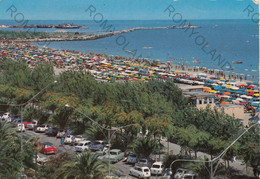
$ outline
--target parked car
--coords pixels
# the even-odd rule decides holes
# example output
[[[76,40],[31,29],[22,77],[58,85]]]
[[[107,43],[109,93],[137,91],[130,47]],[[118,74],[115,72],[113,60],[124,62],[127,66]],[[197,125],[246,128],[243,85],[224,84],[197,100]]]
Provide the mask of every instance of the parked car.
[[[1,118],[3,122],[4,121],[11,122],[12,118],[11,114],[8,112],[7,112],[3,114]]]
[[[128,155],[127,160],[126,162],[130,164],[134,164],[137,163],[138,159],[137,158],[137,154],[132,152]]]
[[[108,151],[109,149],[109,144],[104,144],[103,147],[104,145],[103,150],[104,151]]]
[[[78,144],[79,142],[84,140],[84,138],[80,135],[76,135],[75,137],[74,135],[74,140],[71,142],[74,144]]]
[[[75,147],[75,151],[78,152],[87,151],[89,148],[90,143],[91,145],[91,141],[87,140],[82,140],[84,141],[80,141]]]
[[[92,144],[90,146],[90,150],[95,151],[102,151],[104,148],[104,141],[100,140],[99,140],[92,142]]]
[[[201,177],[198,177],[198,175],[191,173],[188,173],[184,174],[184,175],[182,179],[198,179]]]
[[[107,152],[108,151],[97,151],[94,153],[98,155],[98,159],[102,160],[102,159],[106,158]]]
[[[64,144],[72,144],[73,141],[75,137],[73,135],[70,135],[66,136],[64,140]]]
[[[20,123],[18,123],[17,126],[17,132],[25,132],[25,128],[24,124]]]
[[[139,162],[135,164],[139,166],[144,166],[150,168],[151,166],[154,162],[153,160],[146,158],[141,158],[137,161]]]
[[[163,179],[171,179],[172,177],[172,172],[170,168],[165,168],[163,171],[163,175],[162,173]]]
[[[147,178],[151,176],[150,169],[147,167],[140,166],[136,166],[130,169],[130,175],[135,176],[139,178]]]
[[[46,131],[48,129],[49,125],[45,124],[41,124],[43,125],[37,125],[35,128],[35,132],[42,132],[42,133]]]
[[[48,127],[48,128],[45,132],[46,135],[51,136],[56,136],[58,132],[58,128],[54,127]]]
[[[57,134],[56,136],[57,138],[61,138],[65,136],[66,132],[66,130],[62,129],[60,129]]]
[[[34,120],[29,124],[27,124],[27,128],[30,130],[34,130],[34,129],[37,125],[38,121]]]
[[[162,175],[163,169],[164,168],[162,162],[157,162],[153,163],[150,169],[151,170],[151,174],[154,175]]]
[[[43,165],[49,160],[47,159],[49,158],[45,157],[39,155],[36,155],[36,159],[35,157],[34,155],[33,160],[33,164],[34,162],[35,164],[37,159],[37,163],[39,165]]]
[[[42,153],[46,155],[49,154],[55,154],[57,152],[57,148],[53,146],[53,144],[49,142],[46,142],[42,144],[41,147],[42,147],[40,151]]]
[[[27,125],[32,123],[30,122],[24,121],[23,123],[25,127],[26,129],[27,127]]]
[[[124,158],[124,154],[121,150],[117,149],[113,149],[109,151],[111,152],[107,154],[106,157],[108,160],[110,157],[110,161],[113,163],[115,163],[123,159]]]
[[[11,123],[13,126],[17,126],[19,124],[17,123],[21,123],[21,119],[20,118],[15,118]]]
[[[182,168],[178,168],[175,173],[174,175],[174,179],[181,179],[184,177],[184,173],[185,175],[188,171],[188,169]]]

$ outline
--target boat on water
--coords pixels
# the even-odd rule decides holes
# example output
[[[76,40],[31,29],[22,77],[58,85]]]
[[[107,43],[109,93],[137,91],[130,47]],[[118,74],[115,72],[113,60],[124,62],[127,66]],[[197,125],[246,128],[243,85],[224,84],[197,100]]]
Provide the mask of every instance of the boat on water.
[[[242,64],[244,62],[240,61],[234,61],[231,63],[236,64]]]
[[[76,25],[70,24],[60,24],[57,26],[55,26],[55,28],[68,29],[77,29],[81,27]]]
[[[144,46],[143,49],[152,49],[154,47],[148,47]]]

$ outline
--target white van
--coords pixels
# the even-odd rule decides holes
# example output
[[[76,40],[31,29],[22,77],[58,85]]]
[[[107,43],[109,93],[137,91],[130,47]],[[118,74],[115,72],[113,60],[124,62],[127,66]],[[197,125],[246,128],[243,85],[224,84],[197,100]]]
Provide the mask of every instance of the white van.
[[[154,175],[162,175],[162,173],[164,166],[163,168],[163,163],[161,162],[155,162],[154,164],[153,162],[153,166],[152,164],[150,171],[151,169],[151,174]]]
[[[138,166],[136,165],[135,167],[130,169],[130,175],[140,178],[149,178],[151,176],[150,169],[147,167]]]

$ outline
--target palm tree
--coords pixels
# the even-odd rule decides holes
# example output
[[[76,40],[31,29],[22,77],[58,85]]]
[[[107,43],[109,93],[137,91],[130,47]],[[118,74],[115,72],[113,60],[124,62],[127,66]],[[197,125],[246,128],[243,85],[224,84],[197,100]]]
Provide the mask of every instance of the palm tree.
[[[17,176],[21,168],[20,161],[21,160],[20,145],[18,137],[16,134],[15,129],[12,129],[10,124],[8,124],[5,122],[0,122],[0,154],[0,178],[17,178]]]
[[[14,129],[12,129],[12,126],[6,122],[0,122],[0,141],[2,144],[5,140],[6,141],[10,138],[16,134]]]
[[[106,170],[106,163],[103,161],[97,159],[98,157],[98,155],[97,154],[93,154],[89,151],[85,152],[83,152],[80,156],[76,156],[75,160],[71,162],[66,162],[62,165],[61,169],[61,173],[59,177],[58,175],[57,178],[61,178],[70,179],[70,178],[77,179],[100,179],[105,178]]]
[[[133,145],[135,153],[136,153],[140,156],[137,157],[142,157],[149,158],[150,155],[154,152],[155,152],[158,147],[159,144],[158,144],[156,140],[152,140],[148,138],[140,138],[136,140]]]
[[[105,139],[104,133],[102,132],[100,128],[94,125],[90,126],[85,132],[85,133],[88,138],[88,139],[93,140],[101,140]]]

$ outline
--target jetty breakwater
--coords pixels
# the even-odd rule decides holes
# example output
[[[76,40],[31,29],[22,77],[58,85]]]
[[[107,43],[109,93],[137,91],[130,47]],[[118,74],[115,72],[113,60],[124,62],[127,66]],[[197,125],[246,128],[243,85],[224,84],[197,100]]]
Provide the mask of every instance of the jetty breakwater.
[[[185,26],[179,27],[174,26],[166,27],[139,27],[128,29],[116,31],[106,32],[101,34],[97,34],[79,35],[75,33],[74,35],[60,37],[56,37],[38,38],[24,38],[16,39],[13,41],[20,42],[37,42],[56,41],[81,41],[94,40],[102,38],[108,37],[125,33],[127,33],[139,30],[149,30],[168,29],[180,29],[197,28],[201,28],[198,26],[194,26],[189,25]]]

